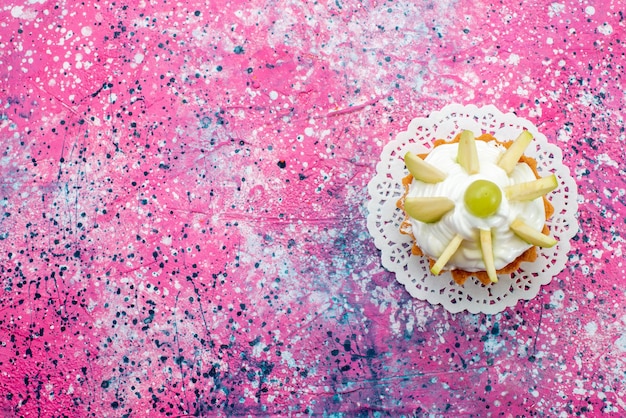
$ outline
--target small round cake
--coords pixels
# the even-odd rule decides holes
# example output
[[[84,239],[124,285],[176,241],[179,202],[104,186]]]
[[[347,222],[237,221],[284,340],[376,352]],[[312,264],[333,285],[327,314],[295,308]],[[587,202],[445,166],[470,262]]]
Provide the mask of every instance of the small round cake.
[[[406,217],[400,228],[402,233],[411,235],[413,239],[413,254],[428,256],[433,274],[449,269],[456,283],[463,284],[468,276],[475,276],[484,284],[498,282],[498,274],[507,274],[517,270],[522,261],[535,261],[537,246],[550,247],[558,243],[550,235],[545,221],[553,214],[553,207],[544,196],[559,185],[555,174],[542,177],[537,172],[535,160],[523,154],[533,137],[527,130],[522,131],[517,138],[498,139],[488,133],[476,137],[469,129],[459,133],[452,142],[437,140],[429,153],[419,155],[409,152],[403,158],[410,174],[403,179],[405,190],[397,205],[405,211]]]
[[[577,185],[558,145],[552,142],[530,121],[511,112],[503,113],[492,105],[481,106],[451,103],[422,117],[416,117],[382,148],[375,174],[368,184],[367,226],[375,245],[380,251],[381,263],[414,298],[440,306],[452,313],[463,312],[495,314],[523,300],[529,300],[562,271],[569,261],[570,241],[578,232],[577,201]]]

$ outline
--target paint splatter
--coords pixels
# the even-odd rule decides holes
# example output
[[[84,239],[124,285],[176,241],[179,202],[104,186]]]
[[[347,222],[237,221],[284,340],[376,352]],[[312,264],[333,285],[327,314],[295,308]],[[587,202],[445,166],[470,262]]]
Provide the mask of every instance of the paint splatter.
[[[624,353],[625,294],[614,278],[624,277],[625,196],[624,171],[624,21],[615,0],[591,6],[572,1],[536,3],[532,13],[521,13],[518,3],[479,4],[464,0],[451,3],[341,2],[254,1],[207,5],[197,2],[100,3],[89,0],[63,6],[41,1],[6,3],[1,11],[0,64],[0,411],[7,416],[183,416],[307,414],[475,415],[534,412],[541,415],[614,413],[618,417],[626,410]],[[568,267],[536,298],[495,316],[452,314],[409,297],[381,265],[365,225],[366,189],[383,145],[411,121],[451,102],[492,104],[532,120],[552,142],[560,144],[579,185],[580,233],[575,237]]]

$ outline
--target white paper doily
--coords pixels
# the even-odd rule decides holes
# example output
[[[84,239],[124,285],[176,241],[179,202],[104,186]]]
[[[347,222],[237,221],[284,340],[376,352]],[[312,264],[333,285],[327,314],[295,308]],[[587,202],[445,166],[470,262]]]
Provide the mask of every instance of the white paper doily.
[[[563,165],[561,150],[555,145],[549,144],[545,136],[527,120],[510,113],[504,114],[491,105],[479,108],[474,105],[451,104],[425,118],[417,118],[411,121],[407,130],[401,133],[384,147],[374,177],[368,184],[369,196],[367,225],[376,245],[381,251],[382,263],[385,268],[395,273],[397,279],[413,297],[435,304],[440,304],[447,310],[454,313],[466,310],[472,313],[494,314],[516,304],[519,300],[534,298],[542,285],[546,284],[565,267],[571,239],[578,231],[577,214],[577,191],[576,184],[567,167]],[[547,196],[554,207],[554,214],[547,222],[552,235],[559,241],[554,248],[538,248],[538,259],[533,262],[523,262],[519,270],[509,275],[500,275],[497,283],[484,286],[474,277],[469,277],[462,286],[455,284],[449,271],[437,276],[431,275],[427,258],[411,254],[412,237],[400,233],[399,229],[404,217],[403,211],[395,205],[404,192],[402,178],[408,175],[403,159],[405,152],[426,153],[431,150],[435,139],[451,140],[463,129],[492,134],[500,140],[513,140],[523,128],[529,130],[535,138],[524,153],[537,160],[537,170],[542,177],[554,172],[559,180],[559,187]]]

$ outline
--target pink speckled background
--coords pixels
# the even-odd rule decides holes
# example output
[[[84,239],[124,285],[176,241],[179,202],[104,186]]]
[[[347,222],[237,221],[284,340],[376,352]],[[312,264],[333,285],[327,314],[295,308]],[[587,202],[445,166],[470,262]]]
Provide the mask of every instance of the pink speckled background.
[[[625,18],[621,1],[498,1],[401,2],[336,0],[324,2],[250,0],[231,2],[5,0],[0,11],[0,416],[105,417],[253,415],[410,416],[589,416],[626,414],[625,176]],[[531,120],[563,154],[578,184],[580,231],[573,241],[568,267],[534,298],[496,315],[447,314],[443,309],[411,298],[382,265],[366,226],[367,185],[383,146],[413,119],[454,102],[496,106]]]

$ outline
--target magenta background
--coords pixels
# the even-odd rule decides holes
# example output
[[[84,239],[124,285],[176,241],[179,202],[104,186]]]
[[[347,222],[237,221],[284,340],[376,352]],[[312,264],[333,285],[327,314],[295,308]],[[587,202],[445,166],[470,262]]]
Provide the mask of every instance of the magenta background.
[[[625,18],[621,1],[474,2],[326,1],[142,2],[7,0],[0,9],[0,364],[0,416],[84,417],[308,414],[529,416],[626,414],[626,294],[624,290],[625,196]],[[559,145],[578,185],[580,226],[567,267],[532,299],[496,315],[447,314],[443,309],[412,298],[380,264],[380,257],[366,228],[367,185],[384,144],[405,128],[412,118],[454,103],[498,106],[533,121],[551,142]]]

